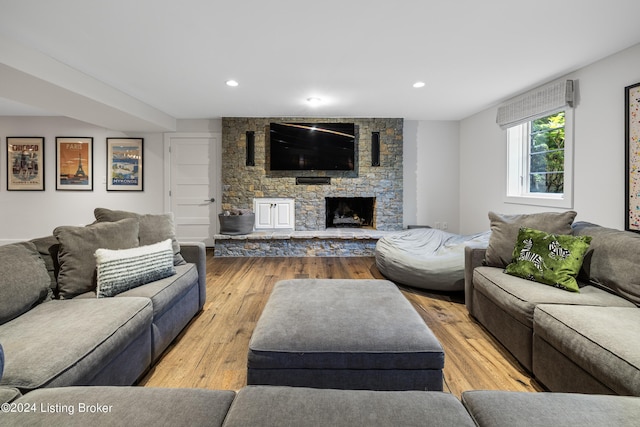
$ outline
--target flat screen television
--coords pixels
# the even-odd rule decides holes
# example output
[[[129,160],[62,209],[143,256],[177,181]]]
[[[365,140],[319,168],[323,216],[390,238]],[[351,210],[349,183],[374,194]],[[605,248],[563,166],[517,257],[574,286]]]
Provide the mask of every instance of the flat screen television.
[[[270,123],[269,133],[270,137],[270,170],[277,171],[353,171],[355,167],[355,123]]]

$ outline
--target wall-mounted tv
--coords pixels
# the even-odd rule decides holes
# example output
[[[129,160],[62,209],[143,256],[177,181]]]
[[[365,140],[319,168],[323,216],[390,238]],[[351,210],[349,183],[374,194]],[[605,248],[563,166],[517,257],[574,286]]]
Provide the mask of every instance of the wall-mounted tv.
[[[356,150],[355,127],[354,123],[270,123],[269,135],[270,141],[270,171],[354,171],[356,162]]]

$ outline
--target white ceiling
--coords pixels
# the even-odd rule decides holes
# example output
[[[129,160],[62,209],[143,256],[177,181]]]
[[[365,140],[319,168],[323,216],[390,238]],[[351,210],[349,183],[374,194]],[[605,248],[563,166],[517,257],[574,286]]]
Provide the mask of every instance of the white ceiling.
[[[66,115],[92,122],[83,112],[98,104],[131,115],[157,114],[164,119],[210,118],[241,116],[400,117],[413,120],[460,120],[526,89],[568,73],[640,42],[640,0],[539,0],[535,2],[512,0],[387,1],[369,0],[243,0],[119,0],[99,1],[73,0],[0,0],[0,35],[5,41],[5,53],[0,48],[0,65],[38,79],[72,95],[83,95],[92,90],[91,106],[73,111],[72,105],[58,105],[50,99],[53,94],[13,75],[0,82],[0,115]],[[21,64],[24,52],[55,60],[62,68],[42,60]],[[324,102],[314,109],[304,102],[308,97],[320,97]],[[227,79],[236,79],[240,86],[233,88],[224,85]],[[416,90],[412,85],[415,81],[425,81],[425,87]],[[116,104],[109,102],[115,96],[123,95]],[[80,86],[77,76],[88,77]],[[25,51],[8,49],[15,44]],[[171,128],[170,120],[159,127]],[[72,82],[66,86],[59,83],[65,79]]]

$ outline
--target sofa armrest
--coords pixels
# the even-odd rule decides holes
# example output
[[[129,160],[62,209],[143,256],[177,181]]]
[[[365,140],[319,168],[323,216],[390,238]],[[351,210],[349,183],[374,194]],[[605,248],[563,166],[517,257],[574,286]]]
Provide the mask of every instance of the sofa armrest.
[[[2,386],[0,386],[0,404],[10,403],[22,396],[21,392],[17,388]]]
[[[180,242],[180,252],[186,262],[195,264],[198,272],[200,297],[200,309],[203,308],[206,298],[206,247],[204,243],[200,242]]]
[[[467,245],[465,248],[465,268],[464,272],[465,290],[465,304],[469,313],[473,316],[473,272],[475,268],[484,264],[485,255],[487,246],[485,245]]]
[[[13,387],[7,386],[0,386],[0,404],[8,403],[12,401],[21,396],[21,394],[19,390]],[[0,380],[2,377],[4,365],[4,354],[2,345],[0,343]]]

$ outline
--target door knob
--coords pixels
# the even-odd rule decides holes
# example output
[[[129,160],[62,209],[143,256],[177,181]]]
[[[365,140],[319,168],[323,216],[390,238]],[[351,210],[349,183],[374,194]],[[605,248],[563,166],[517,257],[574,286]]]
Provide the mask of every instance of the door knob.
[[[211,203],[215,202],[215,198],[211,198],[209,199],[205,199],[205,202],[213,202]]]

